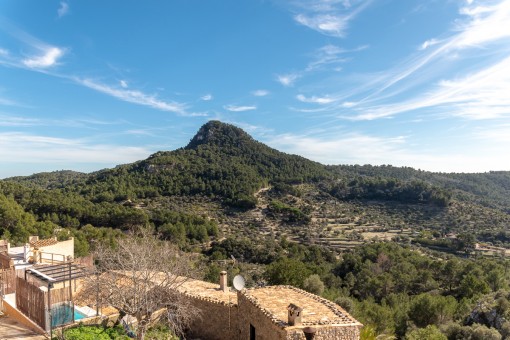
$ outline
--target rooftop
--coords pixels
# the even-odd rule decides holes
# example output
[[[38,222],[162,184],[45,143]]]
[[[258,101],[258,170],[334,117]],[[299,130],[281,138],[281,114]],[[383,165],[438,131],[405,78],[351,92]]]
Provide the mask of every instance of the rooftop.
[[[55,237],[53,238],[37,240],[30,242],[30,244],[32,247],[39,248],[54,245],[58,243],[57,238]]]
[[[219,284],[210,283],[205,281],[189,279],[182,284],[178,289],[182,293],[194,297],[202,298],[216,302],[227,304],[237,304],[237,294],[235,290],[230,290],[226,293],[221,290]]]
[[[273,322],[283,327],[290,327],[287,322],[288,318],[288,312],[287,308],[291,303],[302,308],[302,325],[306,326],[321,325],[362,325],[349,315],[344,309],[332,302],[315,295],[291,286],[269,286],[261,288],[254,288],[243,290],[244,296],[271,318]]]

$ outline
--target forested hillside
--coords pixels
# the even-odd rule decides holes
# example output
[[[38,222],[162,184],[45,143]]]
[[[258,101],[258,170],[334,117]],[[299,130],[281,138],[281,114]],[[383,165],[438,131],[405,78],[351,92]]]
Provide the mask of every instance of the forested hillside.
[[[242,272],[250,284],[292,284],[335,301],[345,307],[365,324],[365,340],[376,334],[412,339],[499,339],[510,336],[510,324],[506,320],[510,312],[510,274],[508,270],[510,247],[510,172],[494,172],[479,174],[456,174],[434,173],[403,167],[359,165],[325,166],[298,156],[285,154],[256,141],[242,129],[213,120],[202,127],[186,147],[172,151],[160,151],[144,160],[87,174],[70,171],[59,171],[0,180],[0,236],[16,245],[24,244],[29,234],[64,239],[74,235],[76,242],[75,256],[87,255],[98,241],[113,244],[129,229],[147,225],[162,239],[178,244],[181,249],[199,253],[204,270],[204,278],[215,282],[220,270],[227,269],[231,275]],[[225,265],[233,257],[237,259],[234,266]],[[488,314],[497,316],[498,321],[486,319]],[[481,300],[485,307],[477,310]]]

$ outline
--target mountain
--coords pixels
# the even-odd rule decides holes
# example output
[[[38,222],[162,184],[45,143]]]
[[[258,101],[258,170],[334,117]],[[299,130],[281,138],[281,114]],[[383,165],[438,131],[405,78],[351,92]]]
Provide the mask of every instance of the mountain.
[[[240,128],[217,121],[211,121],[202,126],[186,147],[172,151],[157,152],[145,160],[92,174],[86,181],[75,185],[76,192],[97,201],[107,201],[177,195],[200,195],[222,198],[226,204],[248,207],[253,206],[253,193],[263,187],[275,182],[295,183],[316,182],[331,176],[323,165],[295,155],[290,155],[276,150],[256,141]]]
[[[239,127],[217,121],[211,121],[202,126],[186,147],[171,151],[160,151],[143,160],[88,174],[66,171],[36,174],[28,177],[16,177],[0,181],[0,199],[4,199],[9,209],[0,213],[0,225],[9,225],[0,234],[7,232],[22,240],[27,230],[37,231],[34,222],[53,223],[46,226],[48,233],[57,226],[81,230],[86,225],[124,229],[134,225],[150,223],[166,235],[177,235],[180,243],[203,241],[216,233],[208,221],[217,221],[225,235],[243,232],[280,233],[298,241],[303,241],[314,233],[325,242],[336,244],[341,238],[359,238],[358,233],[345,233],[344,227],[353,232],[355,226],[361,226],[360,234],[375,229],[401,229],[406,228],[436,231],[470,231],[481,239],[501,242],[510,244],[510,234],[506,234],[510,225],[510,172],[494,172],[483,174],[447,174],[387,166],[325,166],[296,155],[290,155],[271,148],[255,140]],[[34,216],[26,223],[7,221],[6,216],[19,216],[20,210]],[[83,240],[98,236],[86,228],[88,234],[83,236]]]

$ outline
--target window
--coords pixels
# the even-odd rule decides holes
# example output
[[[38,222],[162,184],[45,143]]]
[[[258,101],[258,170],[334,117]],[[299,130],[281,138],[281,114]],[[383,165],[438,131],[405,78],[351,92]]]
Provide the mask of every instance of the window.
[[[250,340],[256,340],[256,332],[255,328],[251,323],[250,325]]]

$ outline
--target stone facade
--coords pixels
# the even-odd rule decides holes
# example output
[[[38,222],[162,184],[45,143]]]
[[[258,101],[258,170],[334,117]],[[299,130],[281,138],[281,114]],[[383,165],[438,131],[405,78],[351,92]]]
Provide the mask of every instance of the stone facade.
[[[238,310],[237,305],[220,302],[205,298],[188,296],[189,301],[193,307],[197,308],[200,312],[200,317],[194,320],[194,321],[191,325],[188,335],[191,339],[195,338],[216,340],[231,339],[239,339],[238,328]]]
[[[351,340],[360,338],[360,331],[361,325],[357,326],[347,325],[332,325],[328,326],[315,327],[316,331],[314,340]],[[293,330],[289,330],[287,334],[286,340],[306,340],[302,329],[295,329]]]
[[[240,339],[250,339],[251,332],[254,332],[256,340],[287,340],[287,335],[284,329],[283,330],[284,324],[278,324],[277,320],[273,319],[271,315],[262,309],[255,305],[241,292],[238,295],[238,299],[239,321]]]
[[[244,289],[236,294],[232,291],[224,292],[216,285],[195,280],[192,285],[194,290],[184,292],[191,304],[201,311],[201,318],[194,321],[191,327],[192,333],[188,334],[192,338],[211,339],[216,340],[224,339],[289,340],[304,340],[305,336],[303,330],[307,327],[313,327],[316,331],[314,340],[358,340],[362,325],[339,306],[323,298],[291,286],[276,286],[248,289]],[[302,314],[299,322],[291,327],[288,317],[288,308],[291,303],[293,308],[298,307]]]

